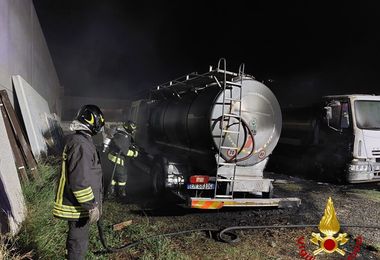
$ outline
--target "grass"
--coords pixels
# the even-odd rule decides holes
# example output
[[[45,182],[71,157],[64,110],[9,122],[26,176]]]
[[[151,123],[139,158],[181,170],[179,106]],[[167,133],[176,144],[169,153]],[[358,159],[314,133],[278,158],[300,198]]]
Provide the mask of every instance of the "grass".
[[[32,259],[32,251],[28,252],[24,254],[19,254],[18,251],[15,238],[12,238],[6,235],[0,235],[0,259],[5,260],[15,260]]]
[[[158,234],[157,225],[152,225],[147,218],[133,216],[129,214],[125,204],[123,204],[116,202],[106,202],[104,210],[105,213],[103,227],[107,243],[110,247],[117,247],[122,245]],[[186,259],[190,259],[175,249],[168,239],[161,237],[155,237],[144,240],[136,246],[119,252],[113,256],[117,259]],[[92,227],[90,244],[92,245],[92,249],[89,255],[90,258],[103,259],[109,259],[109,256],[105,255],[100,255],[94,253],[103,247],[99,241],[97,232],[95,227]],[[127,220],[133,220],[132,225],[120,231],[113,231],[112,228],[113,224],[122,222]]]
[[[269,257],[257,251],[251,249],[253,248],[248,245],[244,244],[245,245],[237,247],[231,246],[227,247],[223,250],[223,254],[227,256],[226,259],[234,259],[259,260],[273,260],[274,258]]]
[[[52,163],[39,163],[39,169],[40,179],[23,186],[23,190],[26,201],[28,213],[27,218],[19,234],[19,247],[23,250],[33,250],[35,254],[34,258],[51,259],[64,255],[66,227],[66,222],[53,218],[52,213],[55,191],[55,185],[58,174],[58,164],[54,162]]]

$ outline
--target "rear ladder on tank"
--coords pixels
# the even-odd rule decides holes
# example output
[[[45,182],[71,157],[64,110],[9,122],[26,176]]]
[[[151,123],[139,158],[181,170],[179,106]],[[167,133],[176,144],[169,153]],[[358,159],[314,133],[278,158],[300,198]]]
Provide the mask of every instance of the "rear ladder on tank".
[[[224,71],[223,80],[219,83],[221,88],[223,89],[222,112],[220,123],[220,128],[219,149],[217,157],[217,170],[215,184],[215,190],[214,197],[219,199],[234,199],[234,187],[237,165],[237,158],[239,151],[239,138],[242,120],[241,116],[242,98],[242,90],[244,70],[245,65],[242,63],[239,68],[239,75],[240,81],[227,81],[226,68],[226,59],[220,59],[218,65],[218,70]],[[233,170],[232,178],[224,178],[220,173],[220,167],[224,166],[231,167]],[[238,121],[238,130],[229,130],[227,127],[231,119],[232,118]],[[230,160],[226,161],[222,156],[222,150],[232,151],[233,154]],[[233,145],[227,146],[223,145],[224,140],[228,135]],[[238,109],[232,114],[233,103],[238,103]],[[237,87],[239,91],[234,91]],[[220,69],[221,63],[223,67]]]

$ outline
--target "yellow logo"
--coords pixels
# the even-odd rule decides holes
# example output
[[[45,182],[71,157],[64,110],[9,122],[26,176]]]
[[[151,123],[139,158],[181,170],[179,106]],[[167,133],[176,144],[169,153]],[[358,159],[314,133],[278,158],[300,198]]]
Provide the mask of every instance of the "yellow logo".
[[[89,120],[85,119],[83,119],[91,125],[94,125],[95,120],[93,114],[91,114],[91,119]]]
[[[314,244],[318,245],[320,247],[312,253],[316,255],[322,252],[325,252],[330,254],[335,252],[335,251],[344,256],[345,252],[338,247],[348,242],[347,233],[339,233],[337,237],[333,236],[338,233],[340,229],[340,225],[336,215],[335,211],[331,197],[329,197],[323,216],[320,222],[318,227],[321,233],[322,233],[326,236],[321,236],[320,233],[312,233],[312,237],[313,237],[310,241]]]

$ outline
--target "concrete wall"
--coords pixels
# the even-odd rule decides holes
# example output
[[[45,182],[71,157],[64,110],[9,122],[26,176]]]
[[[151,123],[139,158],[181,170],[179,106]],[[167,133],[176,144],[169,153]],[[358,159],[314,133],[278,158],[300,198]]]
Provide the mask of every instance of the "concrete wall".
[[[14,98],[14,92],[11,79],[11,75],[21,75],[49,104],[50,111],[61,115],[61,97],[63,92],[59,82],[55,68],[35,11],[32,0],[0,0],[0,89],[6,89],[13,104]]]

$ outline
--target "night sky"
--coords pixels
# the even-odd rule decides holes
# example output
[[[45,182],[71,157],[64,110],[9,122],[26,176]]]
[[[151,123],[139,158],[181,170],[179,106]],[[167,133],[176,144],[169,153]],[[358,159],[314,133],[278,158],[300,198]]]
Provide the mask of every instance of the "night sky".
[[[277,96],[282,106],[292,105],[302,105],[318,99],[321,95],[332,94],[363,93],[380,93],[379,75],[380,69],[380,9],[375,7],[376,1],[372,1],[373,6],[360,1],[356,5],[343,3],[334,5],[311,4],[304,1],[278,1],[278,3],[267,1],[96,1],[66,1],[34,0],[34,4],[51,53],[61,83],[65,89],[65,95],[117,98],[129,98],[138,92],[194,71],[201,73],[207,71],[209,65],[216,65],[219,57],[226,57],[228,70],[236,71],[243,61],[246,65],[246,72],[265,82]]]

